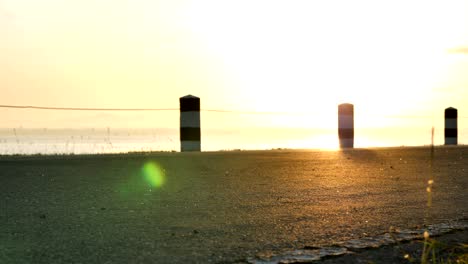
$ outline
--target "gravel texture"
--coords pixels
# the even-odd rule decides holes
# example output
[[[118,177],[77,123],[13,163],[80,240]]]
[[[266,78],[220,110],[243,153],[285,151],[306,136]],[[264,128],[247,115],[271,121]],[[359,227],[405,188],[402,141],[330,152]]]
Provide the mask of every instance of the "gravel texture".
[[[410,229],[468,217],[468,147],[436,147],[431,165],[430,147],[411,148],[360,149],[341,151],[258,151],[187,153],[166,153],[86,156],[0,156],[0,263],[228,263],[245,262],[249,259],[277,255],[289,250],[327,246],[354,239],[377,236],[393,228]],[[354,258],[374,261],[372,251],[342,258]],[[390,252],[401,259],[400,249],[392,247],[377,249]],[[426,191],[430,178],[435,180],[430,193]],[[322,261],[339,261],[339,257]],[[388,263],[396,261],[389,257]]]

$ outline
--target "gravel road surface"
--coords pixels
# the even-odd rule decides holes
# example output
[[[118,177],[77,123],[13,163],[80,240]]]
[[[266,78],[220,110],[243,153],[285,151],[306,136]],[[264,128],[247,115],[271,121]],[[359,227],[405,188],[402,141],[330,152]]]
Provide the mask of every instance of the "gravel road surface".
[[[468,147],[436,147],[432,163],[430,147],[363,149],[340,151],[308,151],[294,150],[182,153],[168,153],[80,156],[0,156],[0,263],[226,263],[266,261],[291,250],[326,247],[355,239],[378,236],[392,230],[413,230],[468,217]]]

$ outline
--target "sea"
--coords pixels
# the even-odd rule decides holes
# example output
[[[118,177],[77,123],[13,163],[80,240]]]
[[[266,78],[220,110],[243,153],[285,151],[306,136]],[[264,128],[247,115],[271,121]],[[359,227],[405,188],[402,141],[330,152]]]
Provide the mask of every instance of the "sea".
[[[179,130],[175,128],[114,128],[110,127],[98,128],[28,128],[19,127],[15,128],[0,128],[0,155],[34,155],[38,154],[49,155],[126,153],[137,152],[174,152],[180,150]],[[322,142],[333,142],[331,148],[336,148],[338,143],[336,139],[335,130],[315,131],[310,129],[278,128],[240,128],[238,129],[202,129],[201,145],[203,151],[250,150],[263,150],[285,148],[314,148],[331,147]]]
[[[143,152],[174,152],[180,150],[179,128],[175,127],[165,128],[122,128],[108,127],[86,128],[26,128],[21,126],[12,128],[0,128],[0,155],[42,155],[93,154]],[[294,149],[305,149],[338,150],[338,138],[336,129],[332,129],[260,127],[218,128],[208,127],[210,128],[202,128],[201,145],[203,151]],[[426,146],[431,144],[431,135],[430,128],[397,128],[376,129],[356,128],[355,135],[355,148],[380,147]],[[435,131],[434,145],[443,145],[443,131],[439,129]],[[465,144],[468,139],[468,130],[459,130],[459,144]]]
[[[94,154],[117,153],[140,152],[167,151],[174,151],[179,148],[178,135],[178,131],[169,129],[126,129],[104,128],[61,129],[35,128],[5,128],[0,130],[0,155],[26,155],[43,154],[47,155],[56,154]]]

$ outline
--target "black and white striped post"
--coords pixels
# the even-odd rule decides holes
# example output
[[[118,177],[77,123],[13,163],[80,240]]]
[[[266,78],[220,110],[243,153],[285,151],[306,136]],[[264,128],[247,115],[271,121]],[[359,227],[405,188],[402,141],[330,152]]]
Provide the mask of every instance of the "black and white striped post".
[[[338,134],[339,138],[340,148],[354,148],[354,108],[353,104],[345,103],[338,106]]]
[[[180,130],[181,152],[194,151],[201,151],[201,141],[200,118],[200,98],[190,95],[179,98],[180,104]]]
[[[445,145],[457,145],[458,143],[458,135],[457,122],[458,112],[456,108],[450,107],[445,109],[445,127],[444,131],[445,141]]]

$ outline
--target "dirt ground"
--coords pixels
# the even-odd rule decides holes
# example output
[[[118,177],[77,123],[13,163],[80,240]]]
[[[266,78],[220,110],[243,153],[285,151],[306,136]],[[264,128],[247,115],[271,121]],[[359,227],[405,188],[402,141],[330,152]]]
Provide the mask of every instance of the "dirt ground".
[[[375,236],[387,232],[391,228],[409,229],[468,217],[468,147],[437,147],[431,163],[429,147],[409,148],[358,149],[342,151],[303,151],[299,150],[187,153],[166,153],[86,156],[0,156],[0,263],[236,263],[266,253],[276,255],[289,250],[330,245],[349,240]],[[346,256],[342,258],[368,255],[373,262],[373,253],[360,252],[354,256]],[[431,193],[427,193],[428,181],[432,179]],[[339,257],[323,261],[341,261]],[[396,252],[393,246],[386,251]]]

